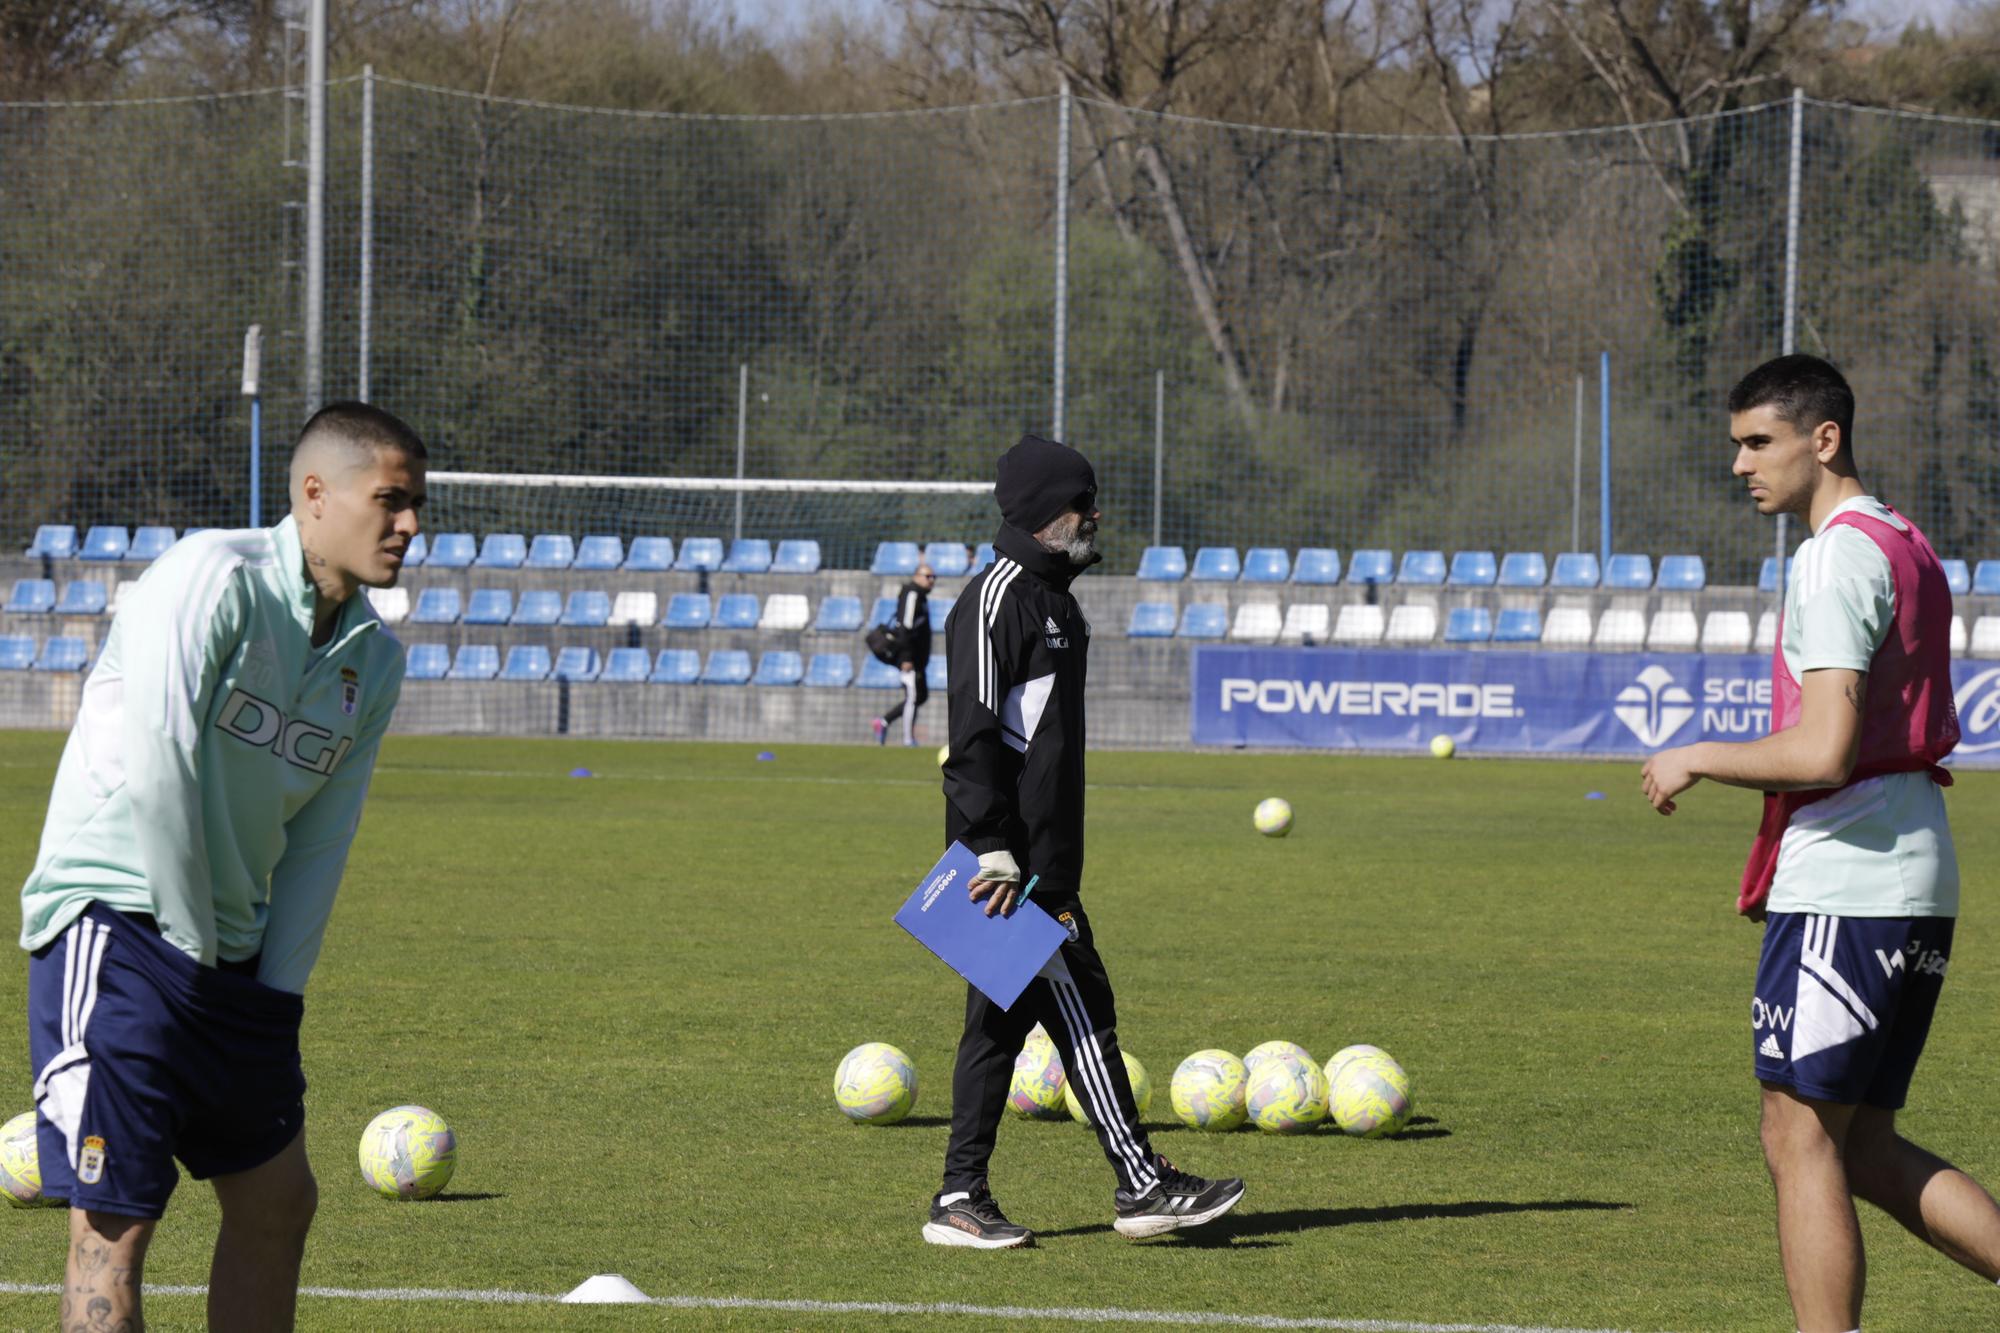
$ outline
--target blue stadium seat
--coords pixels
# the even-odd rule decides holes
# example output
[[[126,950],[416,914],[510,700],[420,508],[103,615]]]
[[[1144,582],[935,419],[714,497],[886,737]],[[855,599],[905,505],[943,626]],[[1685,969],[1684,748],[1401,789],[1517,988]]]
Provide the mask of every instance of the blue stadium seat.
[[[683,541],[674,567],[681,572],[711,572],[719,570],[724,558],[724,548],[720,539],[711,537],[693,537]]]
[[[664,572],[672,569],[675,561],[675,550],[671,538],[655,536],[635,537],[625,553],[624,570],[638,572]]]
[[[73,559],[77,552],[77,534],[74,526],[65,524],[39,525],[31,544],[22,552],[25,558]]]
[[[574,540],[568,535],[543,533],[534,536],[527,551],[525,567],[536,570],[566,570],[573,565],[576,553]]]
[[[547,679],[551,669],[550,653],[545,645],[515,645],[508,650],[499,678],[504,681],[536,683]]]
[[[1232,582],[1237,580],[1242,573],[1240,556],[1234,548],[1214,547],[1202,547],[1197,550],[1190,573],[1190,581],[1213,581]]]
[[[1446,576],[1446,562],[1442,551],[1432,550],[1409,550],[1404,553],[1396,582],[1404,585],[1435,586],[1443,584]]]
[[[1580,552],[1560,553],[1556,559],[1549,586],[1564,589],[1594,589],[1599,585],[1600,573],[1598,557],[1594,553]]]
[[[1450,586],[1459,587],[1491,587],[1497,582],[1497,565],[1494,553],[1487,551],[1458,551],[1453,556],[1446,583]]]
[[[603,572],[618,569],[625,559],[624,543],[617,535],[586,535],[578,545],[572,569],[585,572]]]
[[[170,548],[177,539],[176,531],[170,526],[143,526],[136,529],[125,557],[128,561],[141,562],[153,560]],[[421,563],[422,555],[419,548],[423,541],[423,536],[420,532],[404,562],[405,567],[412,567]]]
[[[407,654],[406,677],[412,680],[439,680],[445,678],[450,666],[450,651],[445,645],[436,643],[414,643],[408,646]]]
[[[850,633],[859,631],[862,625],[862,611],[860,598],[851,596],[828,596],[822,600],[813,628],[816,633]]]
[[[920,553],[916,543],[908,541],[885,541],[878,544],[869,571],[875,576],[906,578],[913,574],[920,560]]]
[[[130,545],[130,534],[123,525],[96,525],[88,530],[79,553],[81,559],[89,561],[117,561],[125,558]]]
[[[1664,591],[1688,592],[1699,591],[1705,587],[1705,567],[1702,557],[1694,555],[1670,555],[1662,558],[1659,566],[1657,587]]]
[[[96,580],[75,580],[66,585],[60,600],[54,610],[55,614],[77,616],[102,614],[106,610],[109,595],[105,584]]]
[[[896,598],[885,596],[875,599],[868,621],[869,626],[892,623],[897,615]]]
[[[1184,550],[1177,546],[1146,547],[1142,554],[1137,575],[1140,580],[1177,582],[1187,577],[1188,567],[1187,559]]]
[[[1288,553],[1282,548],[1252,548],[1245,553],[1241,580],[1247,583],[1285,583],[1290,576],[1291,562]]]
[[[634,647],[619,647],[611,650],[606,656],[602,669],[597,678],[600,683],[636,684],[645,682],[650,674],[650,656],[646,649]]]
[[[940,694],[948,688],[947,659],[942,656],[933,656],[926,665],[925,680],[927,688],[934,694]]]
[[[1604,568],[1603,588],[1621,591],[1643,591],[1651,588],[1654,576],[1653,562],[1649,556],[1641,554],[1613,554]]]
[[[89,646],[82,637],[56,636],[45,641],[31,669],[40,672],[68,673],[82,671],[89,662]]]
[[[866,656],[862,662],[862,668],[856,688],[869,689],[889,689],[902,690],[900,675],[897,669],[871,656]]]
[[[1974,595],[1985,596],[2000,596],[2000,560],[1988,559],[1979,562],[1975,568],[1971,590]]]
[[[526,543],[524,537],[517,533],[488,533],[482,541],[478,555],[474,563],[476,567],[508,570],[521,568],[526,561]]]
[[[925,547],[923,560],[939,578],[961,577],[966,575],[970,567],[970,555],[964,544],[957,542],[931,542]]]
[[[1539,610],[1532,608],[1502,609],[1492,636],[1494,642],[1509,643],[1539,643],[1542,630],[1541,616]]]
[[[1484,643],[1493,636],[1493,620],[1491,611],[1484,607],[1456,607],[1448,612],[1444,637],[1446,643]]]
[[[1299,549],[1293,565],[1292,580],[1295,584],[1317,586],[1339,584],[1342,570],[1341,558],[1337,550],[1330,548],[1308,548]]]
[[[1353,551],[1348,568],[1346,581],[1350,584],[1385,584],[1391,581],[1393,570],[1393,560],[1390,551],[1378,549],[1368,549]]]
[[[716,604],[711,624],[711,628],[734,630],[748,630],[757,628],[761,608],[759,599],[756,595],[739,593],[722,595]]]
[[[1169,603],[1140,602],[1134,605],[1127,632],[1129,638],[1170,638],[1174,635],[1176,624],[1175,608]]]
[[[983,571],[994,563],[997,556],[991,542],[981,542],[975,547],[969,573],[975,575]]]
[[[565,601],[559,623],[566,626],[583,627],[601,627],[608,624],[612,606],[610,595],[602,590],[577,590],[569,593]]]
[[[20,579],[15,582],[4,610],[7,614],[45,614],[53,610],[56,602],[56,589],[53,580],[35,579]]]
[[[769,572],[773,562],[772,547],[767,539],[740,538],[732,540],[725,557],[720,567],[720,572],[731,573],[752,574]]]
[[[559,621],[563,607],[562,594],[554,590],[544,589],[522,591],[509,623],[519,626],[553,626]]]
[[[420,531],[412,539],[406,551],[402,565],[403,569],[414,569],[425,564],[429,551],[428,535]],[[128,555],[129,559],[152,558],[152,556],[139,556],[136,552],[147,532],[157,531],[153,529],[140,529],[134,536],[134,553]],[[161,529],[164,531],[171,534],[171,529]],[[172,545],[172,540],[169,536],[168,545]]]
[[[798,539],[780,541],[772,561],[771,572],[787,574],[810,574],[818,571],[821,564],[820,544],[817,540]]]
[[[764,651],[760,656],[750,684],[762,686],[796,686],[801,683],[804,673],[804,664],[800,652],[786,650]]]
[[[700,653],[692,649],[664,649],[659,652],[656,663],[649,679],[653,684],[692,684],[699,678],[701,665]]]
[[[701,684],[738,686],[747,684],[752,674],[752,665],[749,652],[738,649],[718,649],[711,652],[706,665],[699,679]]]
[[[705,629],[709,625],[711,606],[709,594],[699,593],[676,593],[670,599],[662,624],[665,628],[681,630]]]
[[[474,590],[464,613],[463,622],[470,625],[505,625],[511,620],[513,609],[513,598],[510,590],[487,588]]]
[[[0,636],[0,671],[24,671],[31,667],[36,654],[36,641],[31,635]]]
[[[1183,609],[1178,631],[1179,637],[1197,639],[1219,639],[1225,637],[1228,620],[1228,607],[1220,603],[1191,603]]]
[[[461,613],[461,595],[459,589],[451,587],[426,587],[419,592],[416,603],[408,618],[412,623],[429,624],[449,624],[457,622]]]
[[[484,681],[492,680],[499,674],[500,658],[497,646],[489,644],[462,644],[458,649],[447,675],[448,679]]]
[[[854,670],[851,658],[846,653],[819,653],[812,656],[803,682],[807,687],[820,688],[845,688],[853,682]]]
[[[425,563],[432,568],[461,569],[469,567],[476,557],[477,549],[473,536],[468,533],[442,533],[431,544]]]
[[[1962,559],[1942,559],[1940,562],[1947,579],[1948,587],[1953,596],[1965,596],[1971,591],[1971,574],[1967,562]],[[1664,563],[1661,577],[1665,577]]]
[[[1778,569],[1776,557],[1765,557],[1760,566],[1758,589],[1763,592],[1776,592],[1778,583]],[[1785,563],[1786,580],[1788,587],[1795,569],[1796,556],[1788,556]]]
[[[553,678],[578,683],[590,683],[597,679],[602,669],[602,663],[596,650],[585,646],[572,645],[561,648],[556,657],[552,673]],[[642,664],[644,656],[643,650],[633,650],[639,652]]]
[[[1541,588],[1547,583],[1548,569],[1545,557],[1540,552],[1507,552],[1501,561],[1497,583],[1500,588]]]

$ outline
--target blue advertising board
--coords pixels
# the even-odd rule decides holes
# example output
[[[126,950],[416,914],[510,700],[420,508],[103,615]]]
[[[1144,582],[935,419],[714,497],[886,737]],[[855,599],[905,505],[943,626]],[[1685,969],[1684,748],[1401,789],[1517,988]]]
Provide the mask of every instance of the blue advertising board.
[[[1325,648],[1201,647],[1194,652],[1191,704],[1192,740],[1205,745],[1382,750],[1422,749],[1437,735],[1450,736],[1461,752],[1639,757],[1666,746],[1705,740],[1744,741],[1770,732],[1770,661],[1766,655],[1364,650]],[[1952,668],[1963,739],[1951,763],[2000,766],[2000,662],[1959,661]]]

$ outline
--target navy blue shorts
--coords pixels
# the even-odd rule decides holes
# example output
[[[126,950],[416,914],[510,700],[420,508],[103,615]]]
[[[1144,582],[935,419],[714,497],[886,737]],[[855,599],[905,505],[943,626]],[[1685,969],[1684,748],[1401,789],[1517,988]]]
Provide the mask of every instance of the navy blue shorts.
[[[303,997],[262,985],[255,978],[201,966],[142,922],[94,903],[54,940],[32,955],[29,971],[29,1032],[38,1119],[38,1147],[45,1194],[82,1208],[138,1218],[160,1218],[178,1182],[177,1157],[197,1180],[247,1170],[274,1158],[302,1130],[304,1086],[298,1043]]]
[[[1927,1037],[1947,968],[1955,921],[1951,917],[1861,918],[1801,913],[1769,914],[1751,1009],[1755,1077],[1815,1100],[1900,1110]]]

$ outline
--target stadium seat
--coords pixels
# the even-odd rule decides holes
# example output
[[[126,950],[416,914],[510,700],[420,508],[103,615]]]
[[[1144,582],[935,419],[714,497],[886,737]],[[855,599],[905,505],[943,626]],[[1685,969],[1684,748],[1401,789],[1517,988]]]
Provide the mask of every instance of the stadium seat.
[[[649,679],[653,684],[692,684],[699,678],[701,667],[700,653],[692,649],[665,649],[660,651]]]
[[[53,580],[35,579],[20,579],[15,582],[4,610],[6,614],[45,614],[53,610],[56,602],[56,589]]]
[[[0,637],[0,671],[22,671],[30,669],[36,654],[36,641],[32,636],[10,635]]]
[[[724,548],[720,539],[711,537],[691,537],[682,542],[674,568],[682,572],[714,572],[719,570],[724,558]]]
[[[1241,576],[1241,560],[1235,548],[1221,547],[1202,547],[1197,550],[1190,574],[1191,581],[1202,582],[1234,582]]]
[[[401,567],[406,570],[419,567],[426,563],[429,551],[429,542],[427,534],[420,531],[412,539],[406,550]],[[153,529],[141,529],[134,533],[134,551],[136,552],[145,534]],[[150,556],[142,556],[128,553],[128,559],[153,558]],[[168,545],[172,544],[171,535],[168,540]],[[167,533],[171,534],[171,529],[164,529]]]
[[[397,588],[371,588],[366,591],[369,603],[383,624],[397,624],[407,619],[410,611],[410,597],[407,589]]]
[[[1963,616],[1955,614],[1952,619],[1949,637],[1949,650],[1952,656],[1962,656],[1967,650],[1969,643],[1969,636]]]
[[[1137,574],[1141,581],[1156,581],[1179,582],[1187,576],[1187,560],[1184,550],[1177,546],[1155,546],[1145,548],[1142,554]]]
[[[571,568],[583,572],[604,572],[618,569],[625,559],[624,543],[617,535],[586,535],[578,545]]]
[[[875,599],[867,622],[870,626],[893,623],[897,614],[897,598],[884,596]]]
[[[969,574],[976,575],[992,565],[997,557],[991,542],[983,542],[977,544],[974,550]]]
[[[1396,580],[1400,585],[1438,586],[1444,582],[1446,575],[1446,565],[1443,552],[1434,550],[1411,550],[1404,553]]]
[[[420,590],[408,619],[414,624],[453,624],[460,618],[462,607],[460,590],[452,587],[428,587]]]
[[[473,536],[468,533],[442,533],[432,542],[424,563],[431,568],[460,569],[469,567],[476,557],[477,549]]]
[[[130,546],[130,534],[124,526],[114,525],[97,525],[91,527],[86,534],[79,552],[79,558],[88,561],[117,561],[124,558]]]
[[[649,676],[650,656],[646,649],[637,647],[619,647],[610,650],[597,677],[598,683],[633,684],[644,683]]]
[[[1623,650],[1636,649],[1644,645],[1647,628],[1646,616],[1643,610],[1627,607],[1612,607],[1604,612],[1596,628],[1593,645],[1600,650]]]
[[[1252,548],[1245,553],[1242,574],[1243,581],[1247,583],[1267,583],[1282,584],[1290,578],[1291,562],[1288,554],[1283,548]]]
[[[892,689],[900,691],[902,687],[899,670],[871,656],[866,656],[862,662],[862,670],[855,686],[864,689]]]
[[[474,565],[479,568],[509,570],[522,568],[526,559],[526,543],[524,537],[517,533],[489,533],[483,539]]]
[[[1389,551],[1378,549],[1355,550],[1351,556],[1347,572],[1347,583],[1354,585],[1386,584],[1391,581],[1394,572],[1393,557]]]
[[[1543,628],[1541,614],[1536,608],[1504,608],[1500,612],[1495,625],[1492,641],[1498,643],[1536,643],[1541,640]]]
[[[471,625],[505,625],[511,620],[513,609],[513,598],[510,590],[487,588],[473,591],[463,615],[464,623]]]
[[[1331,615],[1329,606],[1321,603],[1295,603],[1287,608],[1279,636],[1280,641],[1313,644],[1325,642],[1330,633]]]
[[[844,688],[852,683],[854,676],[853,660],[845,653],[815,653],[810,660],[803,683],[808,688]]]
[[[1194,639],[1220,639],[1224,637],[1228,623],[1228,608],[1222,603],[1190,603],[1183,609],[1178,630],[1178,637]]]
[[[1293,564],[1292,581],[1296,584],[1317,586],[1338,584],[1342,573],[1341,559],[1338,551],[1331,548],[1308,548],[1300,548]]]
[[[437,680],[444,679],[450,667],[451,657],[449,649],[444,644],[432,643],[414,643],[408,646],[407,654],[406,677],[412,680]]]
[[[1588,647],[1592,639],[1593,625],[1588,608],[1573,606],[1559,606],[1550,610],[1543,624],[1541,641],[1544,646],[1558,648],[1573,648]]]
[[[448,679],[484,681],[493,679],[499,674],[500,658],[497,646],[489,644],[463,644],[458,649],[447,675]]]
[[[919,548],[915,542],[905,541],[885,541],[878,544],[868,573],[882,577],[908,578],[914,573],[920,559]]]
[[[1772,652],[1776,647],[1777,617],[1775,612],[1767,610],[1760,614],[1752,645],[1752,650],[1760,654]]]
[[[1973,623],[1967,652],[1970,656],[1983,658],[2000,657],[2000,616],[1982,615]]]
[[[1447,613],[1444,641],[1448,643],[1486,643],[1492,638],[1493,622],[1491,610],[1484,607],[1455,607]]]
[[[543,627],[556,625],[561,618],[563,609],[563,595],[555,590],[535,589],[522,592],[509,623],[519,626]],[[475,592],[475,603],[478,596]]]
[[[1705,567],[1701,556],[1681,555],[1663,557],[1659,566],[1657,586],[1663,591],[1678,592],[1698,592],[1705,587]]]
[[[1651,588],[1654,575],[1651,557],[1641,554],[1613,554],[1604,568],[1602,586],[1608,590],[1623,591],[1643,591]]]
[[[1692,651],[1698,647],[1700,637],[1698,621],[1691,604],[1677,604],[1663,607],[1654,613],[1646,630],[1645,645],[1649,651]]]
[[[1708,613],[1703,622],[1700,638],[1700,650],[1709,653],[1744,653],[1750,649],[1752,637],[1752,628],[1748,613],[1740,610],[1716,610]]]
[[[657,536],[635,537],[625,552],[623,569],[633,572],[664,572],[672,569],[675,561],[675,550],[671,538]]]
[[[1500,588],[1528,588],[1539,589],[1547,583],[1548,569],[1545,557],[1540,552],[1508,552],[1503,556],[1498,573],[1497,583]]]
[[[536,683],[547,679],[551,669],[550,653],[545,645],[516,645],[509,648],[499,678],[504,681]]]
[[[551,674],[554,679],[580,683],[589,683],[597,680],[602,668],[602,664],[595,649],[584,646],[572,645],[561,648],[556,657]]]
[[[929,617],[936,633],[942,633],[945,622],[957,599],[952,597],[931,596],[928,600]]]
[[[711,599],[707,593],[676,593],[671,596],[662,623],[665,628],[677,630],[690,630],[707,629],[711,614]]]
[[[1341,607],[1335,622],[1332,638],[1335,643],[1373,644],[1380,641],[1384,632],[1386,618],[1382,606],[1365,604],[1350,604]]]
[[[964,544],[957,542],[931,542],[925,547],[923,559],[938,578],[964,577],[970,568],[970,555]]]
[[[1598,558],[1595,554],[1584,552],[1560,553],[1556,559],[1549,586],[1561,589],[1595,589],[1600,580],[1600,570]]]
[[[727,573],[756,574],[769,572],[773,561],[771,545],[767,539],[741,538],[732,540],[719,571]]]
[[[1776,592],[1778,583],[1776,557],[1766,556],[1761,563],[1758,584],[1759,592]],[[1786,579],[1788,586],[1795,568],[1796,556],[1789,556],[1786,561]]]
[[[926,687],[934,694],[941,694],[948,688],[947,659],[942,656],[933,656],[927,663],[925,674]]]
[[[757,628],[760,611],[760,600],[755,594],[724,594],[717,600],[710,628],[733,630],[748,630]]]
[[[153,560],[172,547],[178,537],[173,527],[156,525],[137,527],[125,556],[126,561],[144,562]],[[419,533],[404,561],[405,568],[412,567],[422,562],[421,545],[424,541],[423,534]]]
[[[78,579],[67,584],[58,603],[54,609],[54,614],[68,616],[86,616],[103,614],[108,604],[108,591],[104,583],[96,580],[84,580]]]
[[[575,627],[603,627],[610,623],[612,604],[609,594],[601,590],[585,589],[572,591],[566,596],[558,624]]]
[[[68,673],[82,671],[88,664],[90,654],[88,642],[81,637],[55,636],[45,641],[31,669],[39,672]]]
[[[1497,582],[1498,568],[1494,554],[1489,551],[1458,551],[1453,555],[1446,583],[1451,587],[1491,587]]]
[[[851,596],[828,596],[822,600],[812,630],[817,633],[851,633],[859,631],[862,625],[862,611],[860,598]]]
[[[24,558],[71,559],[77,555],[77,534],[74,525],[52,524],[39,526],[31,543],[23,552]]]
[[[762,612],[757,628],[764,632],[796,632],[804,630],[810,621],[810,606],[808,598],[802,594],[772,594],[764,600]]]
[[[1426,644],[1435,639],[1438,631],[1437,607],[1419,602],[1398,605],[1390,613],[1384,638],[1385,642],[1402,645]]]
[[[771,572],[776,573],[802,575],[817,573],[821,564],[820,544],[815,540],[784,540],[779,543],[772,562]]]
[[[2000,596],[2000,559],[1981,560],[1975,568],[1971,590],[1973,595],[1984,596]]]
[[[649,590],[627,590],[616,593],[607,623],[613,626],[651,626],[659,619],[657,594]]]
[[[1169,603],[1139,602],[1134,605],[1128,625],[1127,636],[1134,638],[1171,638],[1175,632],[1176,618],[1175,608]]]
[[[1964,596],[1971,592],[1971,577],[1970,568],[1964,559],[1941,559],[1940,563],[1947,579],[1948,589],[1953,596]]]
[[[804,665],[801,655],[797,651],[773,650],[763,652],[760,656],[750,684],[762,686],[798,686],[803,679]]]
[[[525,563],[527,569],[557,571],[570,569],[576,559],[575,541],[568,534],[535,534],[528,548]]]
[[[1229,629],[1228,638],[1238,641],[1270,643],[1274,641],[1282,628],[1283,616],[1281,607],[1275,603],[1246,603],[1238,607]]]

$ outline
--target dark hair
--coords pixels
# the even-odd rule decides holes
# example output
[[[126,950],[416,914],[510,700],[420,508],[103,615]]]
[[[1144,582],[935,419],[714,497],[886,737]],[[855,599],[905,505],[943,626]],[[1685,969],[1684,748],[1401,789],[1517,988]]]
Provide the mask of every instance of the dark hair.
[[[311,417],[300,432],[295,448],[302,447],[317,434],[328,434],[351,445],[397,449],[416,461],[427,461],[427,448],[415,431],[396,416],[382,409],[355,400],[328,403]]]
[[[1832,422],[1840,428],[1842,449],[1851,453],[1854,395],[1846,380],[1831,363],[1808,354],[1792,354],[1769,360],[1745,375],[1731,390],[1726,405],[1732,415],[1762,406],[1772,407],[1783,421],[1808,434],[1823,422]]]

